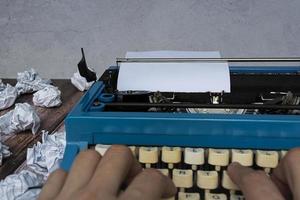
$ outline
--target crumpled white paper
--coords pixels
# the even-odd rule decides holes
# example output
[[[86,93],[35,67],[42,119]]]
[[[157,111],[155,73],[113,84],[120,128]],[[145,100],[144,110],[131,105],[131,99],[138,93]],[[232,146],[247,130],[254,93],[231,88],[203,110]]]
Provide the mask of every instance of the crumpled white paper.
[[[41,90],[40,90],[33,94],[33,102],[35,106],[46,107],[53,107],[60,106],[62,102],[61,99],[61,91],[56,87],[52,86],[48,86]]]
[[[64,150],[66,143],[65,132],[56,132],[55,134],[49,135],[48,132],[43,132],[42,138],[42,142],[43,143],[39,142],[31,148],[27,148],[27,165],[37,164],[39,166],[47,169],[47,171],[51,173],[53,171],[58,168],[58,160],[61,160],[63,157]]]
[[[72,84],[79,90],[82,91],[87,90],[91,87],[94,82],[95,81],[89,82],[87,82],[86,78],[81,76],[79,72],[77,71],[78,72],[74,73],[71,79]]]
[[[2,84],[2,80],[0,78],[0,110],[3,110],[13,105],[18,95],[17,89],[16,88],[11,86],[10,84],[6,84],[6,86],[3,82]]]
[[[9,157],[11,154],[11,153],[8,146],[5,145],[1,143],[1,134],[0,136],[0,165],[1,167],[3,158]]]
[[[11,134],[20,132],[26,130],[31,129],[32,133],[34,134],[38,131],[40,124],[40,119],[35,110],[32,106],[27,103],[17,103],[14,110],[12,110],[4,115],[0,117],[0,133],[7,134]]]
[[[31,191],[31,195],[27,194],[26,194],[29,188],[42,185],[44,181],[44,179],[43,175],[36,173],[32,170],[28,169],[26,169],[17,174],[13,174],[8,176],[3,180],[0,183],[0,189],[1,199],[5,200],[26,199],[31,199],[29,198],[21,198],[21,197],[26,195],[30,197],[31,196],[32,198],[32,193]],[[38,192],[40,191],[35,191]]]
[[[26,93],[31,93],[42,89],[51,84],[51,80],[47,79],[42,79],[39,75],[34,69],[30,69],[30,70],[18,73],[17,78],[17,83],[15,87],[16,87],[18,91],[18,95]]]
[[[36,199],[40,193],[41,189],[36,189],[35,187],[42,186],[45,182],[50,173],[57,169],[61,160],[62,160],[65,147],[66,143],[65,136],[66,136],[65,132],[57,132],[51,135],[48,134],[48,132],[44,131],[42,137],[42,142],[38,142],[36,145],[31,148],[28,148],[27,153],[26,169],[22,170],[19,174],[10,175],[0,182],[0,194],[6,194],[0,199],[7,200],[17,199],[19,200]]]

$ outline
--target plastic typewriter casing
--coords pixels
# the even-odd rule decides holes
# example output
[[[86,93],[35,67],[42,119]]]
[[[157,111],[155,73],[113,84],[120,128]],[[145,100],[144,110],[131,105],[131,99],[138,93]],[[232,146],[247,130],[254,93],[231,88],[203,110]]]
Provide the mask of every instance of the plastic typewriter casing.
[[[89,89],[72,110],[67,117],[65,123],[67,136],[67,144],[63,160],[61,167],[66,170],[69,169],[77,153],[81,150],[88,148],[89,145],[102,144],[120,144],[144,146],[169,146],[192,147],[233,148],[262,149],[288,149],[300,145],[300,115],[287,113],[271,114],[195,114],[180,112],[147,112],[142,109],[135,109],[131,110],[123,109],[110,109],[105,106],[121,100],[114,93],[118,70],[118,67],[110,67],[94,85]],[[231,80],[231,94],[223,94],[223,100],[222,105],[230,104],[241,105],[251,104],[255,99],[259,93],[265,93],[285,91],[290,91],[296,94],[300,94],[300,67],[288,67],[284,66],[268,67],[253,67],[249,66],[245,67],[234,67],[230,66]],[[196,99],[197,103],[211,105],[209,102],[209,94],[177,94],[183,99]]]

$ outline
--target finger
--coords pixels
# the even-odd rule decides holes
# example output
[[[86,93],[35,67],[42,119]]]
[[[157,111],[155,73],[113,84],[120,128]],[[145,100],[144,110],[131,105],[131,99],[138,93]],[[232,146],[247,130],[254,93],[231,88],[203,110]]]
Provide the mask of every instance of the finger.
[[[265,172],[260,170],[255,171],[255,170],[248,168],[243,166],[238,163],[233,163],[229,165],[228,170],[228,174],[232,180],[242,191],[246,199],[267,200],[276,200],[278,199],[283,200],[284,198],[278,189],[268,176],[267,176]]]
[[[79,154],[76,158],[72,166],[68,176],[65,182],[65,184],[61,192],[61,194],[65,197],[67,197],[76,191],[83,188],[84,187],[88,184],[94,173],[97,166],[101,159],[101,155],[97,152],[94,150],[87,150],[79,153]]]
[[[271,176],[270,177],[273,182],[281,193],[285,198],[286,199],[292,199],[292,193],[290,189],[289,188],[288,184],[287,184],[283,182],[275,176],[271,174]]]
[[[38,200],[47,200],[54,199],[59,193],[64,184],[65,180],[67,176],[67,172],[61,169],[59,169],[51,173],[42,189],[41,194],[40,192]]]
[[[291,195],[288,190],[290,190],[292,194],[294,199],[300,199],[300,189],[299,191],[300,183],[300,148],[297,148],[290,150],[283,158],[279,164],[278,167],[274,169],[272,174],[271,176],[279,186],[280,187],[282,192],[286,195]]]
[[[112,195],[116,196],[119,192],[120,188],[125,181],[131,179],[143,170],[140,165],[134,157],[131,150],[125,146],[117,145],[112,145],[107,151],[104,155],[101,161],[98,165],[93,177],[89,184],[90,189],[96,193],[100,194],[105,192],[105,194]]]
[[[138,175],[136,177],[131,183],[125,191],[120,197],[120,199],[125,199],[138,200],[142,199],[147,200],[155,200],[163,198],[167,198],[175,195],[176,193],[176,188],[174,184],[171,179],[166,176],[165,176],[157,170],[153,169],[147,169]]]

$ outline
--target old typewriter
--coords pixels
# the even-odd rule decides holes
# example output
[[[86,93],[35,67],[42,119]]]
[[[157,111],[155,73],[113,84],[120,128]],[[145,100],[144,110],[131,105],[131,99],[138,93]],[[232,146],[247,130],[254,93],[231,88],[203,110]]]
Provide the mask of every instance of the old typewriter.
[[[238,162],[245,166],[264,170],[269,174],[289,149],[300,145],[300,67],[288,65],[286,63],[300,62],[300,58],[177,58],[173,59],[163,58],[123,58],[117,60],[116,66],[109,67],[85,94],[69,114],[65,121],[67,136],[67,145],[61,167],[68,171],[76,155],[82,150],[89,148],[94,148],[103,155],[111,144],[121,144],[128,145],[139,162],[146,168],[157,168],[164,174],[172,178],[179,192],[176,196],[170,199],[186,200],[213,199],[222,199],[239,200],[244,199],[239,189],[229,178],[225,168],[232,162]],[[120,63],[144,63],[147,62],[229,62],[231,89],[230,93],[222,92],[205,92],[193,93],[146,91],[117,91],[117,83]],[[264,66],[269,63],[276,63],[276,66]],[[237,62],[244,66],[233,65]]]

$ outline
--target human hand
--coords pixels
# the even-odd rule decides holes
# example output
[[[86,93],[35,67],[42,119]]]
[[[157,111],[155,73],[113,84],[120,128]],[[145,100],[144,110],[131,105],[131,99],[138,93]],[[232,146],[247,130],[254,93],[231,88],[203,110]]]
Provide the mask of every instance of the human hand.
[[[124,146],[114,145],[107,151],[103,157],[94,150],[87,150],[80,153],[76,158],[69,173],[66,172],[61,169],[57,170],[50,175],[39,196],[39,200],[46,200],[50,199],[61,200],[75,200],[79,199],[100,200],[138,200],[142,199],[147,200],[158,200],[169,197],[174,196],[176,192],[176,189],[172,180],[162,174],[158,170],[152,169],[141,170],[142,168],[133,155],[130,149]]]
[[[296,148],[289,151],[280,162],[278,166],[273,171],[269,177],[264,171],[260,170],[254,170],[243,166],[237,163],[232,163],[228,168],[228,173],[234,183],[239,186],[244,196],[248,200],[278,200],[289,199],[300,200],[300,148]]]

